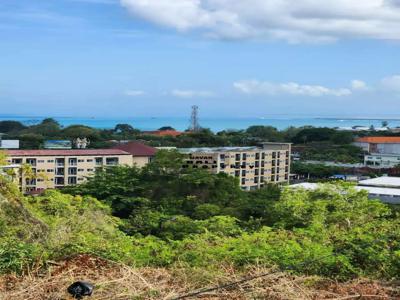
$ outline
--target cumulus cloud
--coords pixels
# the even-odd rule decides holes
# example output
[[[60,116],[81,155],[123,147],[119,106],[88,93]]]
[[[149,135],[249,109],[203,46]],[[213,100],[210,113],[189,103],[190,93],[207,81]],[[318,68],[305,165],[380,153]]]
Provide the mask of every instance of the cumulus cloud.
[[[353,80],[351,83],[351,88],[354,90],[367,90],[368,88],[367,84],[364,81],[360,80]]]
[[[246,80],[242,81],[234,82],[234,87],[239,91],[246,94],[253,95],[280,95],[284,94],[288,95],[301,96],[320,97],[325,96],[335,96],[337,97],[348,96],[352,94],[351,90],[347,88],[334,89],[318,85],[304,85],[297,83],[293,82],[283,83],[275,83],[266,81],[250,80]]]
[[[343,38],[400,39],[400,0],[325,0],[322,4],[321,0],[276,0],[272,1],[260,0],[249,0],[245,1],[231,0],[120,0],[121,4],[133,15],[158,25],[175,29],[182,32],[194,30],[203,32],[207,35],[218,38],[239,39],[251,38],[258,39],[279,39],[294,43],[303,42],[331,42]]]
[[[392,76],[386,77],[381,80],[381,82],[382,88],[388,91],[399,93],[400,93],[400,75],[394,75]]]
[[[209,91],[204,91],[186,90],[176,89],[171,92],[171,93],[173,96],[181,98],[191,98],[200,97],[198,98],[213,97],[214,95],[214,93]]]
[[[136,97],[145,95],[145,92],[141,90],[126,90],[124,93],[124,95],[132,97]]]

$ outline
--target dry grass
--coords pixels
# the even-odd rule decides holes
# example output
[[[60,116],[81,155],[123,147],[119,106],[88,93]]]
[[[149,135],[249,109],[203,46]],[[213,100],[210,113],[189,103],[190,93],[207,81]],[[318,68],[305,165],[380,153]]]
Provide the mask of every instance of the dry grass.
[[[237,280],[245,276],[250,276],[264,273],[269,271],[260,267],[254,267],[244,274],[240,274],[231,268],[224,268],[217,274],[211,274],[202,270],[179,268],[171,270],[160,268],[133,268],[109,262],[102,259],[86,255],[81,255],[53,265],[44,273],[39,271],[23,277],[9,276],[0,277],[0,300],[62,300],[70,299],[65,289],[76,280],[85,280],[95,284],[95,290],[93,296],[89,299],[98,300],[159,299],[172,299],[189,291],[206,286],[212,286]],[[280,272],[275,274],[248,282],[227,290],[220,290],[201,295],[196,299],[235,299],[239,300],[250,299],[290,300],[349,299],[367,299],[371,300],[392,299],[400,299],[400,286],[386,284],[365,280],[360,280],[344,284],[312,277],[295,277]]]

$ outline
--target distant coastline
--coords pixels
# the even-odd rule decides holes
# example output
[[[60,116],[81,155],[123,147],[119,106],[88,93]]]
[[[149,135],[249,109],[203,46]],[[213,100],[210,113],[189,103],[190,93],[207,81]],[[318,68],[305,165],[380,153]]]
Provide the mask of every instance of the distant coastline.
[[[209,128],[215,132],[225,130],[241,130],[253,125],[272,126],[281,130],[291,126],[296,127],[308,126],[336,128],[341,127],[368,126],[381,127],[381,123],[385,121],[389,122],[390,127],[400,127],[400,118],[356,117],[293,117],[280,115],[276,117],[230,118],[214,118],[200,117],[200,125],[205,128]],[[155,130],[164,126],[171,126],[178,130],[186,130],[189,125],[189,117],[143,117],[121,118],[71,117],[54,117],[63,127],[79,124],[101,129],[108,129],[113,128],[118,124],[129,124],[135,128],[142,130]],[[30,116],[22,116],[0,115],[0,121],[7,120],[13,120],[18,121],[27,125],[33,125],[41,122],[46,117]]]

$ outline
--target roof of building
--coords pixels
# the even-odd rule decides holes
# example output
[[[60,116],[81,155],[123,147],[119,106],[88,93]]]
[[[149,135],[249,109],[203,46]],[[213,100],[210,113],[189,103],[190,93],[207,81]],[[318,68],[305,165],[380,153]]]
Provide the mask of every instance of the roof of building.
[[[212,147],[210,148],[204,147],[200,148],[182,148],[178,149],[179,152],[184,153],[205,153],[224,152],[239,152],[255,150],[262,150],[261,148],[257,147]]]
[[[183,132],[182,132],[174,130],[157,130],[155,131],[145,131],[142,133],[146,134],[160,136],[179,136],[185,133]]]
[[[382,177],[381,177],[370,179],[359,181],[359,185],[365,186],[384,187],[395,187],[400,188],[400,177],[390,177],[384,176]]]
[[[400,136],[394,136],[388,137],[380,136],[377,136],[373,137],[363,137],[359,138],[356,140],[357,142],[368,143],[377,143],[375,144],[384,143],[400,143]]]
[[[394,196],[400,196],[400,189],[396,188],[385,188],[381,187],[361,186],[355,186],[355,189],[361,191],[363,190],[369,192],[367,193],[375,195]],[[302,188],[308,190],[314,190],[318,189],[319,186],[320,188],[320,184],[314,183],[309,183],[305,182],[307,183],[302,183],[291,185],[288,187],[295,188]]]
[[[133,156],[154,156],[156,153],[157,149],[153,147],[151,147],[142,143],[136,142],[130,142],[126,143],[120,144],[114,146],[113,148],[115,149],[119,149],[125,151],[129,153]]]
[[[7,155],[12,156],[80,156],[111,155],[130,155],[130,153],[124,151],[119,149],[70,149],[66,150],[6,150]]]

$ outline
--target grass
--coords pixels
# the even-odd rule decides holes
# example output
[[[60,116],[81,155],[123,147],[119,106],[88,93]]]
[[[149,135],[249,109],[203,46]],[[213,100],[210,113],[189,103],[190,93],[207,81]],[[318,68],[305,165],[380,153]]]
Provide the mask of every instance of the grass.
[[[200,269],[191,269],[176,267],[171,269],[159,268],[133,268],[88,255],[79,255],[60,262],[50,262],[46,269],[32,270],[30,274],[20,277],[9,275],[0,277],[0,300],[52,300],[69,299],[65,289],[76,280],[83,280],[91,282],[96,286],[91,300],[131,300],[160,299],[171,300],[190,291],[208,286],[235,281],[246,276],[251,276],[268,272],[268,270],[260,266],[254,266],[244,272],[237,272],[234,268],[227,266],[216,268],[220,271],[213,273],[206,273]],[[295,276],[285,273],[275,273],[275,274],[248,282],[227,290],[219,290],[201,295],[196,299],[269,299],[273,300],[296,299],[300,300],[339,299],[400,299],[400,288],[392,284],[360,279],[352,282],[342,283],[316,277],[303,277]]]

